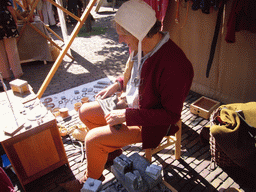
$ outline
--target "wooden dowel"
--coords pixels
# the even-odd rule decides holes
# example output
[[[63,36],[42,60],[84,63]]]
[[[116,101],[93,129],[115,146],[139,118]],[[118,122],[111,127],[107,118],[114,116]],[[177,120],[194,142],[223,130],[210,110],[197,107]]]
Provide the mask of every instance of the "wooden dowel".
[[[65,41],[56,33],[48,26],[46,24],[45,26],[47,29],[48,30],[52,33],[60,40],[63,42]]]
[[[70,12],[69,11],[58,4],[51,0],[46,0],[48,1],[57,7],[61,9],[61,10],[69,15],[78,21],[81,22],[81,19],[72,13]]]

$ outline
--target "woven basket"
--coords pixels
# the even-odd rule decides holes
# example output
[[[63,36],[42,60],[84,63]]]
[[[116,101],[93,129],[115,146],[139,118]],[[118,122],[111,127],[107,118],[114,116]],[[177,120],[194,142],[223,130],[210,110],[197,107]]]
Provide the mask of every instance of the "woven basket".
[[[215,139],[210,132],[210,145],[211,155],[211,159],[212,163],[216,164],[221,167],[237,167],[238,165],[233,162],[223,151],[217,143]]]

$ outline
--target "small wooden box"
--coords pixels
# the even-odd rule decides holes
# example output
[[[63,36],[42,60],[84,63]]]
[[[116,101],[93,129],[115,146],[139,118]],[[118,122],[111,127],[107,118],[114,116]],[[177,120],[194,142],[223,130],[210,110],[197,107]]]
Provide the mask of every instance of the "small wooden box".
[[[215,109],[219,107],[220,103],[221,102],[216,101],[206,97],[203,96],[191,104],[190,109],[191,113],[198,115],[206,119],[210,119],[209,118],[211,114]]]
[[[11,90],[12,88],[13,92],[17,92],[22,94],[29,91],[29,89],[28,82],[24,80],[18,79],[14,80],[10,82]]]

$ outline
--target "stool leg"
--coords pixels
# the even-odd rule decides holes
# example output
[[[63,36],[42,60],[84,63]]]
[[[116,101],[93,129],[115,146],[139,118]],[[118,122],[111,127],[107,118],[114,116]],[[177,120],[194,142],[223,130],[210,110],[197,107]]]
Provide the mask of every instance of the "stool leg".
[[[180,159],[181,151],[181,139],[182,127],[182,123],[180,119],[177,124],[178,124],[179,129],[176,133],[175,135],[176,139],[175,146],[175,159]]]
[[[151,163],[151,159],[152,155],[151,149],[145,149],[145,156],[147,160]]]

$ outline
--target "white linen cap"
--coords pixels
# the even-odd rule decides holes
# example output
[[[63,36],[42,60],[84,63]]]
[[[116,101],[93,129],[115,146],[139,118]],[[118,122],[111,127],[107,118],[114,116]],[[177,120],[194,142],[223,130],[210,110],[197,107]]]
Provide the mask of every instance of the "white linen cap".
[[[145,2],[141,0],[131,0],[122,4],[122,5],[118,10],[115,17],[115,22],[117,23],[134,36],[139,40],[142,40],[153,26],[157,20],[155,11],[152,8],[152,7]]]

